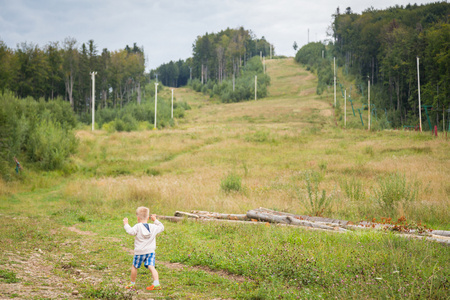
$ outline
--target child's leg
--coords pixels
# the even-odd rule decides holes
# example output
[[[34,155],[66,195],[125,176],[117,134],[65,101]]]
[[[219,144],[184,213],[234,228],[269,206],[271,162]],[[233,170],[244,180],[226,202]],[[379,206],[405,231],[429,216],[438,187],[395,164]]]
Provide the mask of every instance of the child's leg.
[[[130,274],[131,282],[136,282],[137,274],[137,268],[133,266],[132,265],[131,272],[131,276]]]
[[[149,269],[152,275],[153,281],[159,281],[159,276],[157,271],[155,267],[150,265],[151,266],[148,266]]]

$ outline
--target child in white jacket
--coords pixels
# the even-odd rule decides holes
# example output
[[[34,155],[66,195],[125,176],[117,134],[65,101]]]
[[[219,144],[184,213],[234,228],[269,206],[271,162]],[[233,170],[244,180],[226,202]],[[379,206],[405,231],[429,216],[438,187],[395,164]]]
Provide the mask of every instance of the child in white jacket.
[[[164,230],[164,227],[162,223],[156,219],[156,215],[151,215],[151,219],[155,224],[148,224],[149,216],[149,209],[145,207],[138,207],[136,212],[138,223],[132,227],[128,223],[128,218],[123,218],[124,228],[128,234],[135,236],[133,265],[131,269],[131,283],[125,287],[128,289],[134,288],[137,275],[137,269],[139,269],[142,263],[150,270],[153,280],[153,284],[145,289],[150,290],[161,290],[158,273],[155,268],[156,235]]]

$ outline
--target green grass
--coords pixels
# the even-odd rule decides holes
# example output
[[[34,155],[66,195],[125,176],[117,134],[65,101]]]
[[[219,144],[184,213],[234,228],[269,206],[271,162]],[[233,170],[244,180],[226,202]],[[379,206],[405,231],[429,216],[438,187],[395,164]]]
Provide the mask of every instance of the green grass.
[[[186,223],[182,225],[170,225],[178,228],[165,233],[160,240],[162,245],[177,244],[176,250],[169,246],[162,251],[165,260],[192,265],[206,265],[213,269],[224,269],[232,273],[244,275],[257,284],[255,295],[270,285],[278,286],[277,293],[287,292],[285,297],[301,295],[301,299],[308,294],[315,298],[374,298],[445,298],[448,291],[448,285],[450,253],[438,244],[415,240],[410,240],[388,233],[384,234],[369,232],[342,234],[325,233],[275,226],[227,225]]]
[[[446,299],[449,287],[450,253],[447,248],[434,242],[406,238],[390,232],[352,232],[343,234],[304,230],[299,228],[250,224],[246,225],[184,222],[177,224],[165,222],[166,230],[158,238],[157,260],[164,262],[158,265],[163,290],[154,294],[143,291],[150,281],[148,272],[139,270],[137,291],[128,292],[120,288],[128,282],[133,239],[123,231],[122,220],[126,216],[133,222],[135,208],[143,204],[159,215],[172,215],[176,211],[204,210],[228,213],[243,213],[259,206],[300,214],[321,212],[324,216],[354,221],[405,216],[408,221],[425,224],[435,229],[450,230],[450,166],[449,141],[413,132],[391,131],[369,132],[358,129],[343,129],[335,126],[330,94],[315,95],[316,78],[288,59],[268,62],[266,67],[272,78],[268,99],[232,104],[218,104],[202,94],[176,88],[177,100],[188,102],[192,108],[178,124],[168,130],[113,133],[102,131],[78,130],[79,150],[72,160],[73,171],[39,173],[23,161],[24,171],[12,181],[0,181],[0,275],[21,280],[15,283],[0,281],[0,296],[5,297],[33,298],[24,294],[30,286],[43,298],[45,288],[56,280],[61,283],[59,290],[67,299],[75,289],[85,298],[136,299],[154,298],[177,299],[270,299],[365,298],[369,299],[404,298],[425,298]],[[52,265],[47,271],[48,279],[30,277],[23,266],[34,262],[41,269]],[[310,181],[311,198],[303,174],[321,174],[317,187]],[[324,191],[326,200],[321,207],[313,209],[315,201],[319,205]],[[223,272],[207,272],[201,268]],[[38,254],[40,261],[32,261]],[[396,198],[401,191],[404,197]]]
[[[19,282],[19,280],[16,276],[16,274],[12,271],[11,271],[0,269],[0,280],[1,282],[10,283],[15,283]]]

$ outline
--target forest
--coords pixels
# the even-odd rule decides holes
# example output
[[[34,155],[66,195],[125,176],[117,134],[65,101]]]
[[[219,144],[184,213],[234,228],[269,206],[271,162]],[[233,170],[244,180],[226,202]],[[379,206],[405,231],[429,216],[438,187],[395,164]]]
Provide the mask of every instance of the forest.
[[[162,83],[167,86],[177,87],[186,85],[190,79],[198,78],[202,84],[212,81],[219,83],[227,79],[231,79],[240,75],[241,68],[245,66],[248,60],[255,56],[269,57],[271,54],[274,55],[274,48],[263,36],[260,40],[250,31],[242,27],[235,29],[228,28],[217,33],[206,33],[205,35],[197,37],[192,46],[194,55],[186,60],[173,61],[161,65],[157,69],[152,71],[152,74],[158,75]]]
[[[424,5],[395,6],[384,10],[367,9],[360,14],[353,13],[349,6],[343,13],[338,7],[333,17],[332,28],[332,41],[326,46],[320,43],[311,43],[301,48],[296,55],[296,60],[317,71],[319,82],[317,90],[319,94],[328,86],[333,85],[333,57],[336,57],[337,68],[341,68],[342,74],[355,77],[355,87],[362,95],[366,94],[362,102],[367,104],[367,81],[371,82],[371,98],[377,110],[385,112],[392,127],[411,126],[418,126],[418,79],[417,58],[419,58],[420,87],[422,110],[425,105],[428,111],[422,111],[423,119],[429,112],[432,123],[424,122],[423,129],[430,129],[430,124],[436,124],[441,130],[443,116],[450,105],[450,26],[449,22],[450,4],[443,2]],[[338,72],[338,84],[341,83],[340,76]],[[326,54],[322,60],[322,50]]]
[[[75,38],[67,38],[62,42],[51,42],[41,48],[37,45],[30,43],[22,43],[15,49],[10,48],[0,39],[0,93],[9,90],[20,98],[32,97],[36,100],[40,98],[51,100],[59,97],[70,103],[74,111],[79,114],[90,112],[92,88],[90,72],[97,71],[95,88],[97,97],[96,106],[100,108],[111,107],[122,107],[125,103],[129,103],[133,98],[138,102],[142,100],[141,91],[141,86],[146,79],[144,75],[145,63],[143,49],[134,44],[132,48],[127,45],[123,50],[110,51],[105,48],[100,53],[92,39],[80,46]]]
[[[190,80],[197,78],[203,84],[209,84],[212,91],[211,83],[221,83],[225,80],[238,79],[242,74],[242,69],[253,56],[262,56],[267,57],[275,52],[273,46],[263,38],[259,39],[250,31],[241,27],[237,29],[228,28],[217,33],[212,33],[197,37],[192,46],[193,56],[185,60],[173,61],[163,64],[149,74],[145,72],[145,56],[143,47],[138,47],[135,42],[132,47],[126,45],[123,49],[111,51],[105,48],[100,52],[93,39],[80,45],[75,38],[69,37],[62,42],[50,42],[43,47],[30,43],[20,43],[15,50],[10,48],[0,39],[0,92],[11,91],[19,98],[32,97],[36,100],[40,98],[47,100],[60,98],[70,103],[75,113],[84,118],[89,119],[91,104],[92,84],[90,72],[97,71],[95,88],[97,97],[96,108],[121,108],[126,104],[132,102],[139,104],[142,102],[146,84],[155,79],[160,81],[165,86],[177,87],[187,85]],[[268,84],[268,79],[261,78],[261,84]],[[234,96],[235,99],[243,99],[244,96]]]

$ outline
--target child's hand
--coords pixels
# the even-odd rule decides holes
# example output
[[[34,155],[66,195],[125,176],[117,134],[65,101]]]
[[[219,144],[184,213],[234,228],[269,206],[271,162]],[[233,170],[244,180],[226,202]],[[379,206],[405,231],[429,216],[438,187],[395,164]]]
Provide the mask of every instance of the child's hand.
[[[156,220],[156,215],[154,214],[151,215],[151,220],[154,221]]]
[[[125,225],[128,224],[128,218],[125,217],[123,220],[123,224]]]

